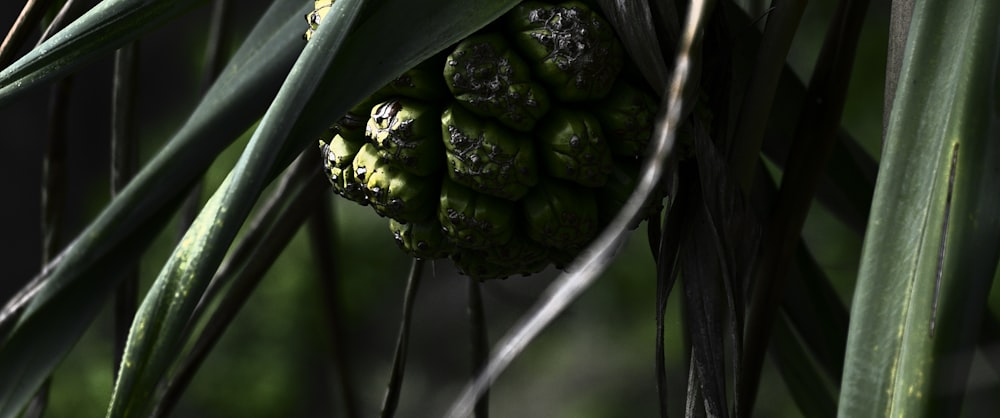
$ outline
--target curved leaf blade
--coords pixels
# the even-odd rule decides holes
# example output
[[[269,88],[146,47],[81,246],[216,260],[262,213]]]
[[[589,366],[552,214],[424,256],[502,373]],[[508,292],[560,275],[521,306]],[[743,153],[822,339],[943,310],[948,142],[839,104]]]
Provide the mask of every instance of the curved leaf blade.
[[[1000,2],[967,0],[927,0],[916,2],[888,128],[884,154],[875,194],[852,311],[839,412],[842,417],[884,416],[893,417],[957,416],[980,321],[1000,251],[1000,196],[994,190],[1000,164],[1000,98],[997,94],[1000,47]]]
[[[182,333],[210,280],[255,202],[265,187],[277,156],[273,151],[283,146],[291,126],[286,121],[295,119],[304,107],[304,102],[312,93],[320,76],[330,64],[354,23],[361,0],[342,0],[332,6],[326,20],[303,51],[237,163],[186,232],[145,298],[133,322],[108,411],[107,417],[149,416],[156,404],[156,390],[185,340]]]
[[[205,1],[201,0],[109,0],[100,2],[93,8],[61,31],[0,72],[0,105],[8,102],[19,94],[33,87],[41,85],[125,44]]]
[[[162,271],[136,317],[108,413],[112,417],[145,415],[155,403],[154,394],[187,337],[185,327],[196,304],[265,183],[278,158],[293,149],[299,150],[317,134],[361,99],[401,72],[488,23],[513,6],[516,2],[442,0],[417,3],[401,0],[382,3],[372,11],[371,17],[345,39],[361,6],[361,1],[342,0],[334,4],[296,64],[233,171],[202,211]],[[386,28],[409,28],[413,21],[421,21],[420,33],[399,32]],[[371,51],[378,51],[394,62],[372,60]]]
[[[287,72],[301,42],[300,30],[306,6],[285,2],[275,2],[230,61],[220,77],[184,125],[171,140],[125,189],[47,268],[0,311],[0,328],[6,329],[0,346],[0,417],[15,416],[38,386],[73,345],[96,315],[118,282],[125,264],[120,261],[137,259],[167,221],[190,184],[205,171],[217,155],[258,117],[268,101],[268,92],[275,91],[281,75]]]

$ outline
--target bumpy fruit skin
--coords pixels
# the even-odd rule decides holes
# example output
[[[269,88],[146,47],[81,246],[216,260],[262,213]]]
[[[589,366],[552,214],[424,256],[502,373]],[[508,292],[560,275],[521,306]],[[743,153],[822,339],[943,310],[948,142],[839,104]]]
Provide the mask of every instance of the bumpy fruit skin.
[[[650,140],[656,115],[657,104],[649,94],[626,83],[618,81],[608,96],[594,107],[594,112],[604,130],[605,135],[616,140],[608,142],[612,152],[618,156],[635,159],[639,159],[643,154]]]
[[[639,84],[627,79],[622,49],[608,23],[581,1],[555,3],[528,1],[519,5],[495,23],[399,76],[336,121],[320,142],[326,170],[336,193],[373,208],[377,214],[389,218],[390,231],[401,249],[414,257],[426,259],[451,258],[462,273],[479,280],[537,273],[552,264],[561,269],[589,244],[628,198],[637,181],[637,159],[645,154],[658,101]],[[312,31],[325,11],[307,15]],[[655,198],[646,213],[654,214],[660,203]]]
[[[474,249],[485,249],[506,244],[511,238],[515,229],[514,207],[513,203],[488,195],[475,192],[449,180],[445,180],[442,185],[438,218],[443,227],[444,235],[450,240],[463,248]]]
[[[479,115],[495,118],[508,127],[520,131],[531,131],[537,121],[549,110],[550,102],[546,90],[531,78],[531,73],[527,63],[514,53],[500,34],[490,33],[472,36],[461,42],[447,58],[444,70],[444,77],[449,89],[459,103]]]
[[[534,70],[538,77],[551,87],[560,101],[573,102],[602,98],[609,92],[623,65],[623,52],[611,26],[600,16],[582,3],[574,1],[553,5],[529,0],[514,8],[506,17],[509,27],[514,33],[513,37],[528,59],[535,63]]]
[[[328,142],[320,140],[320,151],[324,156],[323,160],[326,174],[332,185],[335,192],[348,199],[363,204],[367,204],[367,199],[364,188],[355,179],[355,169],[353,163],[354,159],[364,143],[355,142],[346,140],[342,135],[338,134],[330,138]]]
[[[385,101],[372,108],[365,132],[366,137],[377,147],[379,156],[385,160],[417,175],[427,176],[439,171],[442,167],[443,149],[439,128],[433,117],[441,113],[437,108],[411,99],[401,98]],[[425,115],[434,115],[431,117],[422,117]]]
[[[585,111],[570,111],[563,109],[555,109],[538,130],[538,138],[547,173],[553,177],[567,180],[591,187],[598,187],[604,184],[613,167],[611,154],[597,118]]]
[[[377,147],[367,142],[358,152],[353,161],[356,182],[363,188],[367,202],[379,215],[392,218],[404,222],[416,222],[428,219],[432,216],[436,208],[433,199],[437,196],[438,184],[430,179],[414,175],[403,170],[379,157]]]
[[[405,223],[390,218],[389,227],[398,246],[404,251],[414,257],[422,259],[438,259],[448,257],[454,250],[454,245],[444,237],[440,223],[435,218],[427,221]]]
[[[537,183],[538,176],[534,142],[531,137],[508,130],[492,121],[479,119],[461,107],[453,105],[446,109],[441,117],[441,133],[446,151],[448,174],[452,180],[483,193],[509,200],[518,200],[533,186]]]
[[[527,235],[534,241],[549,247],[573,252],[583,248],[598,233],[598,209],[594,193],[583,189],[577,185],[556,180],[546,180],[541,182],[524,198],[523,205],[526,222]]]

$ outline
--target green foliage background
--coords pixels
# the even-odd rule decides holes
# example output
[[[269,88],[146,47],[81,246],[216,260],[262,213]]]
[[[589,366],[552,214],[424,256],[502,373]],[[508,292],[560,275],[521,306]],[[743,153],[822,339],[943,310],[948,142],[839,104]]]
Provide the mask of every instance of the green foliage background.
[[[335,343],[322,331],[328,324],[308,240],[301,231],[284,252],[200,371],[177,409],[175,416],[334,416],[342,405],[329,352],[336,343],[350,363],[347,371],[365,416],[376,412],[391,365],[393,344],[409,260],[395,246],[383,220],[350,202],[334,199],[334,216],[343,281],[340,285],[346,340]],[[526,352],[494,387],[491,401],[495,416],[578,417],[653,416],[656,412],[653,370],[654,274],[645,235],[640,229],[623,249],[606,276]],[[465,285],[447,262],[432,265],[418,297],[400,416],[421,416],[444,409],[467,380],[468,359]],[[141,119],[142,161],[148,160],[196,102],[202,58],[203,31],[208,11],[203,7],[155,32],[141,44],[143,90],[137,112]],[[0,216],[7,231],[1,264],[9,267],[0,296],[5,296],[38,270],[37,216],[39,156],[38,127],[19,124],[20,113],[0,112],[0,123],[14,127],[2,140],[4,164],[0,175],[15,197]],[[67,205],[70,216],[64,239],[71,237],[107,203],[106,115],[93,109],[106,109],[108,60],[101,60],[79,74],[73,101],[97,103],[85,114],[75,114],[69,129],[87,132],[86,139],[70,145],[71,199]],[[111,312],[107,308],[54,374],[48,417],[87,417],[105,414],[112,384]],[[881,150],[883,94],[888,5],[876,1],[868,15],[853,73],[843,125],[877,159]],[[820,206],[814,205],[803,236],[826,270],[845,304],[850,304],[861,251],[861,239]],[[530,305],[556,272],[548,271],[540,276],[485,283],[483,289],[492,339],[507,329]],[[790,55],[790,64],[802,78],[808,79],[835,1],[810,1]],[[758,416],[801,416],[772,365],[766,365],[757,405]],[[967,414],[1000,409],[989,389],[1000,387],[1000,378],[989,370],[974,365]],[[684,386],[678,303],[671,303],[668,319],[668,360],[674,387]],[[143,259],[141,273],[147,286],[171,252],[177,236],[173,226],[166,229]],[[252,0],[236,8],[227,48],[233,50],[268,2]],[[213,190],[231,169],[250,133],[217,159],[206,177],[206,190]],[[43,112],[45,92],[35,92],[17,105],[21,113]],[[989,302],[994,313],[1000,308],[1000,294],[994,289]],[[676,399],[673,406],[679,411],[683,400]]]

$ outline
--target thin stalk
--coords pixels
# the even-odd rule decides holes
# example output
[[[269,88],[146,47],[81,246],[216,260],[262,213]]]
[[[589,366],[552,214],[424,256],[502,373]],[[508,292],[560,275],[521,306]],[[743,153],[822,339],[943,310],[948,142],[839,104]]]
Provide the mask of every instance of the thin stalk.
[[[316,207],[310,217],[308,225],[310,242],[314,260],[319,270],[319,281],[323,296],[330,341],[330,356],[336,369],[341,398],[344,404],[343,411],[345,417],[352,418],[358,417],[357,397],[352,389],[349,362],[343,348],[346,340],[340,319],[343,312],[339,287],[342,271],[337,267],[340,261],[336,255],[340,254],[335,241],[335,229],[329,218],[334,211],[327,194],[319,199]]]
[[[13,62],[15,54],[19,48],[23,46],[27,38],[28,34],[36,29],[41,21],[45,13],[52,3],[52,0],[27,0],[18,17],[8,32],[0,45],[0,68],[6,67]]]
[[[43,161],[41,206],[42,259],[41,266],[47,265],[62,246],[61,236],[65,221],[65,200],[67,192],[66,151],[68,138],[67,122],[69,110],[69,97],[72,90],[73,80],[71,76],[61,80],[52,87],[50,95],[48,124],[49,129]],[[40,387],[28,405],[23,415],[24,418],[35,418],[43,416],[47,405],[51,378],[49,378]]]
[[[116,51],[112,85],[111,137],[111,197],[115,198],[134,176],[137,170],[137,145],[133,112],[137,86],[138,44],[134,42]],[[138,265],[126,273],[116,291],[114,313],[114,375],[117,375],[130,327],[138,305],[138,286],[139,276]]]
[[[65,77],[53,86],[50,98],[49,121],[50,130],[46,150],[46,154],[43,158],[42,225],[43,246],[42,251],[42,265],[44,269],[61,248],[60,235],[63,227],[66,190],[66,148],[68,133],[67,126],[69,98],[72,88],[72,77]],[[47,405],[51,383],[51,376],[41,385],[24,412],[23,418],[36,418],[44,415]],[[64,6],[59,15],[68,13],[72,0]],[[58,27],[61,21],[57,19],[50,24],[49,28]],[[48,28],[40,39],[39,44],[50,35]],[[7,39],[0,47],[7,46]],[[18,28],[16,23],[12,33]],[[32,15],[25,18],[34,18]],[[34,12],[27,10],[29,14]]]
[[[468,282],[468,314],[470,326],[470,351],[472,378],[478,375],[484,368],[489,354],[487,327],[480,289],[480,282],[470,278]],[[475,418],[489,418],[489,391],[487,390],[481,396],[474,409]]]
[[[413,309],[423,270],[424,260],[414,258],[411,267],[407,282],[403,304],[403,311],[396,346],[393,365],[379,417],[384,418],[393,417],[398,406],[399,397],[402,389],[402,382],[405,369],[408,347],[409,333]]]
[[[764,234],[761,257],[756,272],[745,337],[744,382],[738,382],[738,390],[743,392],[744,403],[739,416],[748,416],[753,407],[764,357],[773,321],[783,295],[783,284],[796,250],[804,223],[816,189],[832,150],[842,113],[860,30],[868,8],[868,0],[846,0],[841,2],[830,26],[809,86],[802,116],[796,131],[796,139],[786,163],[778,198]]]
[[[83,2],[76,0],[66,0],[58,12],[53,19],[45,29],[35,46],[40,45],[40,44],[62,29],[71,21],[82,14],[82,8]]]

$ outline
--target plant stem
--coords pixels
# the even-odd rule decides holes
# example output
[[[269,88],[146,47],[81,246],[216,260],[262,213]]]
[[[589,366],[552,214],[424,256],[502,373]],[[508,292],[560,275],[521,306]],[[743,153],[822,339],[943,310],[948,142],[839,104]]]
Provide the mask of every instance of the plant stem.
[[[116,51],[112,89],[111,136],[111,197],[115,198],[134,176],[137,165],[137,151],[133,111],[137,84],[138,44],[133,42]],[[116,292],[114,314],[115,328],[114,346],[114,375],[118,374],[119,362],[123,356],[128,335],[137,308],[139,272],[136,264],[123,278]]]
[[[403,303],[403,311],[396,346],[392,370],[379,417],[386,418],[393,417],[398,406],[399,397],[401,393],[403,376],[405,371],[406,360],[408,349],[409,331],[412,318],[413,309],[423,270],[424,260],[414,257],[407,282]]]

